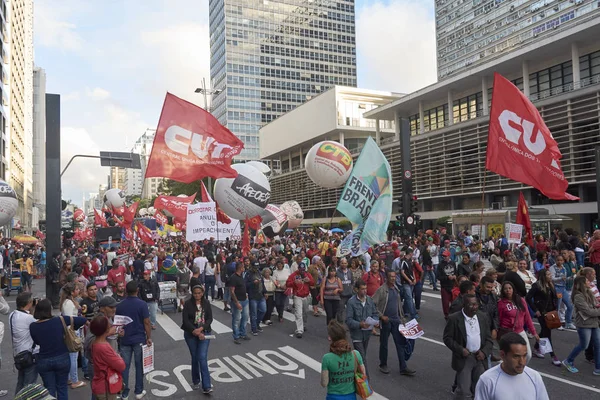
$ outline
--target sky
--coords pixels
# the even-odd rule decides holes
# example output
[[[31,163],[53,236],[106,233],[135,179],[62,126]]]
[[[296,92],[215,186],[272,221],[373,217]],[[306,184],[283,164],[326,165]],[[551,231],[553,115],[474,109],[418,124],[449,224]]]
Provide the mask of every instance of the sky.
[[[108,0],[90,2],[78,0],[34,0],[34,25],[35,64],[46,70],[47,92],[61,94],[61,163],[63,167],[74,154],[97,154],[101,151],[129,151],[137,138],[148,128],[156,128],[164,97],[167,91],[199,105],[203,102],[202,96],[194,93],[196,87],[201,86],[202,78],[210,79],[208,0]],[[356,25],[358,88],[409,93],[434,82],[436,78],[434,0],[356,0]],[[98,191],[99,184],[106,183],[109,169],[100,165],[97,159],[77,159],[62,178],[63,198],[81,206],[83,197]]]

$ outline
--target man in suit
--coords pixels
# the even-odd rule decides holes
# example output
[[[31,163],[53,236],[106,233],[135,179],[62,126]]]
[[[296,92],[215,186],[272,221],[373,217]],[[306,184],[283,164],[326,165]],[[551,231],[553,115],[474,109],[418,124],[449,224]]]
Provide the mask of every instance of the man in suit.
[[[444,344],[452,351],[452,367],[456,372],[457,392],[458,398],[465,398],[474,393],[474,389],[481,374],[487,369],[487,357],[492,351],[492,343],[490,323],[486,314],[478,311],[479,305],[475,295],[467,294],[464,298],[464,302],[462,310],[449,316],[443,335]]]

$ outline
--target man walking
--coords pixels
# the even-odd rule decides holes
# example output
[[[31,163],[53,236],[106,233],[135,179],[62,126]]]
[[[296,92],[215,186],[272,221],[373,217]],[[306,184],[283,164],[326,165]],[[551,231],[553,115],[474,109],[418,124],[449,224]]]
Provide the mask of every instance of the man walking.
[[[442,307],[445,319],[448,319],[449,309],[452,302],[452,289],[454,286],[458,275],[456,264],[450,258],[450,252],[446,249],[442,254],[443,258],[438,267],[437,272],[437,276],[440,282]]]
[[[139,284],[139,293],[140,297],[147,305],[149,312],[152,330],[156,329],[156,316],[158,308],[158,302],[160,299],[160,289],[158,283],[155,278],[152,278],[151,271],[145,269],[143,276],[143,280]]]
[[[263,333],[263,329],[259,325],[265,315],[266,309],[266,291],[262,274],[258,270],[256,266],[252,265],[246,273],[245,280],[247,293],[249,300],[249,307],[251,327],[253,336],[257,336],[259,332]]]
[[[143,387],[144,379],[143,375],[142,352],[142,344],[152,346],[151,333],[152,330],[150,321],[148,307],[138,296],[139,289],[136,281],[131,281],[126,284],[127,297],[117,305],[116,314],[131,318],[132,322],[124,326],[124,334],[120,341],[120,352],[125,363],[126,367],[122,374],[123,380],[123,390],[121,396],[122,400],[128,400],[130,390],[129,385],[129,373],[132,357],[133,357],[136,371],[135,375],[136,379],[134,392],[136,400],[142,399],[146,393]]]
[[[16,299],[16,304],[17,310],[12,312],[9,317],[9,324],[11,329],[11,333],[13,349],[13,354],[16,355],[26,351],[32,352],[33,357],[39,352],[39,348],[35,347],[31,336],[29,327],[31,323],[36,322],[30,312],[33,307],[33,300],[31,292],[23,292],[18,295]],[[21,367],[18,371],[17,385],[15,391],[15,395],[27,385],[36,383],[38,375],[36,365],[32,362],[30,365]]]
[[[389,374],[390,370],[387,365],[388,349],[388,340],[391,333],[396,348],[400,366],[400,375],[411,376],[416,375],[416,371],[409,369],[406,363],[405,354],[405,348],[407,345],[407,339],[400,333],[398,328],[404,317],[402,309],[401,298],[400,294],[396,286],[396,272],[392,271],[386,271],[386,283],[379,288],[372,297],[376,307],[380,323],[380,342],[379,355],[380,361],[379,368],[382,373]]]
[[[341,300],[337,315],[338,322],[343,323],[346,319],[345,315],[346,311],[346,304],[353,294],[353,276],[351,272],[348,268],[348,262],[346,258],[341,258],[339,261],[339,268],[337,272],[337,277],[341,280],[343,288],[342,292],[340,295]]]
[[[347,302],[347,313],[346,324],[349,328],[353,346],[361,355],[368,377],[369,375],[367,364],[367,350],[369,341],[373,326],[366,323],[368,317],[378,321],[379,317],[375,304],[371,298],[367,296],[367,285],[361,278],[355,283],[356,294]]]
[[[310,274],[306,272],[306,266],[302,261],[298,265],[298,270],[291,274],[286,281],[286,287],[293,289],[293,300],[296,328],[295,334],[296,338],[302,338],[303,334],[306,330],[307,317],[309,305],[308,302],[308,297],[310,293],[310,286],[313,286],[315,283],[313,278]],[[350,271],[347,272],[351,275]]]
[[[250,340],[246,333],[246,326],[248,318],[249,308],[249,300],[248,302],[246,287],[243,275],[245,268],[244,264],[238,263],[234,274],[230,276],[227,285],[230,292],[232,319],[232,325],[234,344],[241,344],[241,339],[246,340]]]
[[[446,324],[443,337],[444,344],[452,351],[452,369],[456,371],[457,389],[459,398],[467,398],[473,393],[480,375],[487,369],[487,358],[492,352],[492,343],[490,325],[486,314],[478,311],[479,306],[475,295],[467,294],[464,298],[464,303],[462,311],[450,315]]]
[[[413,298],[413,290],[417,282],[413,269],[412,253],[413,251],[409,246],[403,250],[404,254],[400,263],[400,270],[402,289],[401,293],[403,302],[403,309],[404,313],[409,315],[411,319],[417,318],[417,314]]]

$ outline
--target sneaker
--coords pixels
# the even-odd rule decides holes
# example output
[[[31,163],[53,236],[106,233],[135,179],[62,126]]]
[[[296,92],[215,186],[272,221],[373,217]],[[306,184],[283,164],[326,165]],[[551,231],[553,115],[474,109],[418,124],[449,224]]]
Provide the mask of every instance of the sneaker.
[[[384,365],[379,367],[380,372],[384,373],[385,374],[389,374],[390,372],[390,370],[388,366],[386,365]]]
[[[84,374],[84,379],[88,380],[89,382],[91,380],[90,376],[88,374]]]
[[[242,342],[238,339],[234,339],[233,342],[236,344],[240,345],[241,343]]]
[[[258,336],[258,332],[257,331],[253,331],[252,334],[254,336]]]
[[[263,331],[263,330],[260,326],[258,327],[257,328],[257,332],[262,333]]]
[[[561,326],[557,328],[557,330],[562,331],[564,331],[565,328],[561,325]]]
[[[570,330],[577,330],[577,327],[572,323],[568,323],[570,324],[566,324],[565,329]]]
[[[563,360],[562,363],[562,364],[568,371],[572,373],[576,373],[580,371],[572,364],[572,363],[567,360]]]
[[[80,381],[71,384],[71,389],[76,389],[87,385],[86,382]]]
[[[121,396],[121,400],[127,400],[130,398],[128,396],[122,397],[124,396]]]
[[[404,369],[405,370],[400,371],[400,374],[406,376],[414,376],[416,373],[417,372],[408,368]]]
[[[193,384],[192,389],[195,390],[199,390],[201,388],[201,384],[197,383],[199,384]]]
[[[439,289],[437,288],[433,288],[433,291],[439,291]]]
[[[251,340],[251,338],[247,336],[244,336],[240,338],[247,341],[249,341]]]
[[[600,376],[600,369],[594,369],[593,374],[593,375]]]
[[[210,388],[204,389],[203,392],[205,394],[210,394],[213,390],[213,389],[211,386]]]
[[[296,332],[295,335],[296,338],[302,338],[303,335],[302,332]]]
[[[225,312],[227,312],[231,310],[229,307],[225,306],[224,309]]]
[[[266,323],[267,326],[269,326],[273,324],[274,323],[270,320],[267,320]]]
[[[557,356],[553,356],[552,359],[552,364],[556,366],[561,366],[562,364],[560,360],[559,360]]]
[[[145,394],[146,396],[146,391],[144,390],[140,393],[135,395],[136,400],[140,400],[140,399],[144,398]]]
[[[0,397],[3,397],[7,395],[8,394],[8,390],[0,390]]]
[[[545,355],[538,350],[536,349],[532,349],[532,352],[534,356],[538,358],[543,358],[541,359],[545,358]]]

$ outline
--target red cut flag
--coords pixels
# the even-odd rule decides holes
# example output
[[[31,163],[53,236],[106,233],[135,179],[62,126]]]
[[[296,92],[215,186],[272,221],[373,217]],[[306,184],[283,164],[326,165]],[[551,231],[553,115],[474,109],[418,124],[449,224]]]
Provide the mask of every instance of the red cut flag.
[[[244,226],[244,230],[242,238],[242,254],[245,258],[249,253],[251,249],[250,242],[250,238],[249,225],[248,220],[246,220]]]
[[[130,240],[129,241],[133,240],[133,233],[132,229],[128,228],[125,228],[125,236],[126,240]]]
[[[139,205],[139,201],[137,201],[130,205],[129,207],[125,208],[125,210],[123,214],[123,220],[125,224],[125,225],[129,226],[133,223],[137,209]]]
[[[251,218],[247,218],[246,221],[250,228],[254,230],[259,230],[262,222],[262,218],[258,215]]]
[[[105,217],[102,212],[95,209],[94,210],[94,223],[95,225],[99,225],[102,227],[108,227],[108,225]]]
[[[560,200],[578,200],[578,198],[567,193],[568,183],[560,167],[560,160],[562,156],[557,144],[537,109],[523,93],[509,81],[495,72],[492,104],[490,116],[486,162],[486,169],[508,178],[534,187],[551,199]]]
[[[142,224],[142,223],[138,222],[136,225],[139,238],[146,244],[149,245],[155,245],[154,241],[152,237],[152,233],[149,228]]]
[[[159,225],[164,226],[168,223],[168,219],[167,218],[162,212],[158,211],[157,211],[154,216],[154,217]]]
[[[182,221],[186,221],[187,205],[194,201],[196,194],[187,197],[167,196],[158,196],[154,203],[154,208],[157,210],[165,210],[169,212],[173,215],[175,219]]]
[[[209,202],[213,202],[213,200],[208,192],[208,191],[203,181],[201,181],[201,201],[204,203]]]
[[[112,212],[114,216],[119,216],[119,217],[123,216],[124,212],[125,212],[125,208],[123,206],[121,207],[116,207],[112,206]]]
[[[525,236],[524,241],[528,246],[533,246],[533,240],[531,222],[527,204],[524,197],[522,192],[520,192],[517,208],[516,223],[524,226],[525,230]]]
[[[244,146],[243,142],[230,131],[219,123],[217,119],[205,110],[172,94],[167,93],[156,132],[152,150],[144,178],[155,177],[163,177],[186,183],[209,176],[215,178],[227,177],[232,178],[237,177],[237,172],[230,166],[233,157],[239,154]]]

